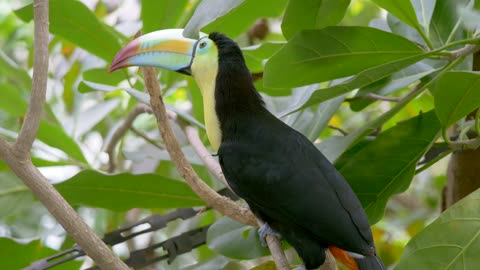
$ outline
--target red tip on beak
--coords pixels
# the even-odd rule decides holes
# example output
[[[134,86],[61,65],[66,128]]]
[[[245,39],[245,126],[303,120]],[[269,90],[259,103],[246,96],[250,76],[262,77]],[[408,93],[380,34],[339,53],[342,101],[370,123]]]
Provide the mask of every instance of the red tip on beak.
[[[130,66],[129,62],[128,64],[128,59],[133,56],[137,53],[140,46],[138,39],[136,39],[132,41],[127,45],[120,50],[114,58],[108,72],[112,72],[118,69]]]

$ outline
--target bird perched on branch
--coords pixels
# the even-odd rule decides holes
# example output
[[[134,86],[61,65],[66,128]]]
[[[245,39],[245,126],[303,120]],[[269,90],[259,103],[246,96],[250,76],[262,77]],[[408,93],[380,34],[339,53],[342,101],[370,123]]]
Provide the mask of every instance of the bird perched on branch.
[[[262,238],[267,233],[277,233],[294,247],[305,264],[298,269],[316,269],[325,262],[325,250],[329,248],[334,256],[352,270],[381,270],[386,268],[377,256],[369,223],[359,200],[348,184],[335,168],[307,138],[278,119],[267,110],[261,96],[256,90],[240,49],[236,43],[221,33],[203,34],[198,40],[182,37],[182,29],[170,29],[150,33],[133,40],[118,53],[112,63],[110,71],[129,66],[155,66],[193,76],[202,93],[207,134],[213,149],[217,151],[223,172],[231,188],[246,201],[254,214],[266,223],[259,231]]]

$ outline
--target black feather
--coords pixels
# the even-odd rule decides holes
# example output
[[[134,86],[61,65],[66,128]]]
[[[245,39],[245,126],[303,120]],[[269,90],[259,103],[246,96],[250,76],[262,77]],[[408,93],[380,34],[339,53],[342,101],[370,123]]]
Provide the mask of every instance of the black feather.
[[[325,261],[325,249],[332,245],[345,250],[371,257],[375,257],[375,249],[369,224],[365,213],[358,199],[347,183],[334,167],[307,138],[278,119],[267,110],[261,97],[255,88],[241,51],[237,44],[222,34],[213,33],[208,36],[215,42],[219,50],[219,68],[216,80],[216,112],[219,119],[222,135],[222,141],[218,154],[223,173],[232,189],[247,202],[254,213],[282,235],[297,251],[308,269],[318,268]]]

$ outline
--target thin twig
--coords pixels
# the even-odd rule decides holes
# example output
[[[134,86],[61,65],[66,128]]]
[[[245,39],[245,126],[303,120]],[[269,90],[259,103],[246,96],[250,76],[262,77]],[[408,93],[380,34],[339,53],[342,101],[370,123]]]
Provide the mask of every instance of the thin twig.
[[[451,51],[449,56],[446,57],[447,60],[452,61],[459,58],[459,57],[468,55],[474,53],[480,49],[480,45],[476,44],[468,44],[463,47],[457,50]]]
[[[347,102],[351,102],[357,100],[363,99],[370,100],[376,100],[394,102],[398,102],[402,99],[401,98],[395,97],[389,97],[376,94],[372,93],[366,93],[368,94],[352,97],[354,98],[348,98],[344,100]]]
[[[197,129],[191,126],[186,125],[182,125],[187,139],[194,150],[208,170],[213,174],[215,178],[216,178],[225,184],[229,188],[230,188],[224,176],[221,168],[217,160],[215,159],[202,142],[199,137]]]
[[[115,160],[115,148],[120,140],[130,128],[137,117],[141,114],[147,112],[151,113],[151,108],[146,105],[142,104],[138,104],[127,116],[123,122],[114,132],[110,139],[106,145],[105,150],[109,157],[109,161],[108,172],[112,174],[115,170],[116,165]]]
[[[328,125],[327,127],[331,129],[335,130],[339,132],[344,136],[347,136],[348,134],[349,133],[344,130],[338,127],[336,127],[332,125]]]
[[[45,177],[32,163],[30,153],[32,145],[37,133],[43,110],[45,99],[48,64],[49,0],[34,0],[34,69],[32,83],[32,88],[29,107],[24,123],[15,143],[11,144],[0,137],[0,156],[10,168],[36,196],[48,210],[85,252],[88,256],[92,258],[101,269],[112,270],[129,270],[128,266],[124,264],[86,224]]]
[[[184,155],[176,139],[172,129],[169,123],[167,114],[163,100],[160,94],[160,87],[156,79],[156,74],[153,68],[147,67],[141,68],[144,78],[145,84],[150,96],[150,101],[154,114],[156,118],[160,133],[165,144],[166,148],[180,175],[184,178],[186,182],[199,197],[209,205],[224,214],[242,223],[255,226],[256,222],[254,215],[247,209],[237,204],[233,201],[225,197],[220,195],[203,182],[198,176]]]
[[[165,147],[161,145],[152,139],[150,138],[145,134],[139,130],[135,128],[133,126],[129,128],[133,133],[142,138],[149,143],[157,148],[161,150],[165,150]]]
[[[451,141],[448,144],[449,148],[456,150],[462,150],[469,149],[474,150],[480,147],[480,137],[476,138],[467,140]]]

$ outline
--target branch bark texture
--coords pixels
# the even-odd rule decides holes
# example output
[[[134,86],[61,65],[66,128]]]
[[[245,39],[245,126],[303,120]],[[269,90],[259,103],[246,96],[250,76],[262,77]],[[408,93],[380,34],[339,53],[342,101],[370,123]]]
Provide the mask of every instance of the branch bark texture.
[[[82,248],[97,264],[101,269],[112,270],[124,270],[129,269],[103,242],[83,221],[74,210],[32,163],[30,154],[31,148],[36,136],[42,115],[45,98],[48,67],[48,43],[49,21],[49,0],[34,0],[34,67],[30,103],[27,114],[17,140],[13,143],[7,142],[4,138],[0,138],[0,156],[11,169],[35,195],[63,227]]]
[[[153,112],[157,120],[158,127],[167,150],[178,171],[181,176],[197,195],[210,206],[233,219],[245,224],[256,226],[256,220],[253,214],[247,209],[239,205],[230,199],[220,195],[203,182],[196,173],[184,155],[169,123],[166,109],[162,98],[160,94],[160,87],[156,79],[156,74],[154,69],[149,67],[142,67],[142,72],[144,76],[145,84],[150,96],[150,100]]]

